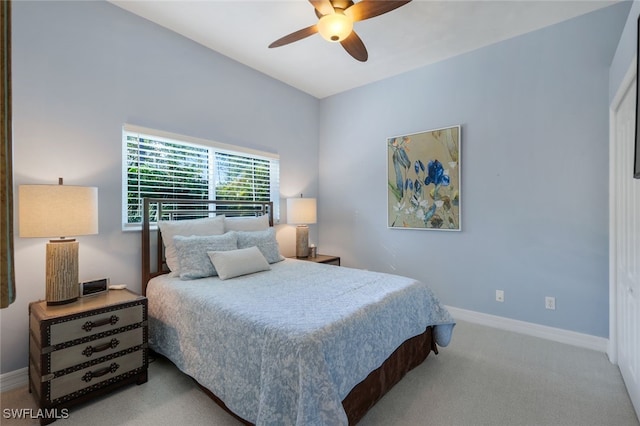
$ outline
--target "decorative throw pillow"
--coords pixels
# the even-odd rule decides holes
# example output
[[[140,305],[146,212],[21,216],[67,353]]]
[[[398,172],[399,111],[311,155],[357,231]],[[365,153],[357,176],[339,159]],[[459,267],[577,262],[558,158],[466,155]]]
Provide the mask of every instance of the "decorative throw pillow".
[[[180,274],[179,275],[181,279],[186,280],[201,278],[216,275],[217,273],[207,254],[208,251],[227,251],[237,249],[237,237],[235,232],[231,232],[221,235],[199,236],[175,236],[174,240],[178,261]]]
[[[270,227],[269,222],[269,215],[262,215],[257,217],[225,217],[224,223],[225,225],[225,231],[256,231],[265,230]]]
[[[269,264],[283,260],[283,257],[280,255],[278,242],[275,237],[275,228],[270,228],[263,231],[246,232],[242,231],[237,232],[238,242],[238,248],[247,248],[255,245],[263,254]]]
[[[224,234],[224,216],[215,216],[217,217],[188,220],[164,221],[158,221],[158,226],[161,230],[163,242],[165,247],[165,257],[167,265],[175,277],[179,275],[179,266],[174,241],[174,236],[211,235],[220,235]]]
[[[267,261],[261,252],[256,246],[252,247],[228,251],[218,251],[208,252],[208,255],[217,272],[218,276],[223,280],[243,275],[251,274],[257,272],[271,269]]]

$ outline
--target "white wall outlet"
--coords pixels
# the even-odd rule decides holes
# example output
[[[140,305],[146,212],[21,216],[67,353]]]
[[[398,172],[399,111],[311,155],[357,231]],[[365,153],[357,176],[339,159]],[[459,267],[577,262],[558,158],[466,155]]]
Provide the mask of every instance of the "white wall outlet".
[[[545,297],[545,308],[549,310],[555,310],[555,297],[547,297],[549,296]]]
[[[504,302],[504,291],[502,290],[496,290],[496,301],[500,302]]]

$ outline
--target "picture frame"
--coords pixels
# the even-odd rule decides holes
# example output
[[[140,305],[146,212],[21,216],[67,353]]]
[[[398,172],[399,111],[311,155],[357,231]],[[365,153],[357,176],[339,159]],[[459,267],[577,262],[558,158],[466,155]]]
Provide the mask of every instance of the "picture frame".
[[[387,183],[388,195],[387,199],[388,229],[408,229],[454,231],[461,231],[461,125],[441,128],[387,138]]]

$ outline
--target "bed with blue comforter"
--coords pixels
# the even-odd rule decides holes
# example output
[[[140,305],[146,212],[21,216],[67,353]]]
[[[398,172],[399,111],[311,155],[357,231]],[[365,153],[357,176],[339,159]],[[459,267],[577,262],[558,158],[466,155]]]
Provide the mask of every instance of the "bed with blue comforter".
[[[224,280],[216,276],[185,281],[167,274],[155,277],[148,283],[150,347],[165,357],[222,401],[231,412],[247,422],[259,425],[345,425],[350,422],[342,402],[353,389],[377,369],[406,341],[430,330],[437,345],[446,346],[450,341],[454,324],[452,318],[427,285],[406,277],[290,259],[271,264],[268,270]]]

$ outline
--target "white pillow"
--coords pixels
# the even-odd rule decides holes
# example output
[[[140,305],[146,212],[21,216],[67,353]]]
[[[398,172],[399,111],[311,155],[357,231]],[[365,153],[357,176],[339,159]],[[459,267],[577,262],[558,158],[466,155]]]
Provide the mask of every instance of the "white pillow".
[[[259,231],[268,229],[270,227],[269,222],[269,215],[262,215],[257,217],[225,217],[224,223],[225,227],[225,231]]]
[[[224,234],[224,216],[220,215],[215,217],[189,220],[163,221],[158,221],[158,226],[161,230],[163,242],[165,247],[165,257],[167,265],[175,277],[179,275],[179,265],[174,244],[174,236],[211,235],[220,235]]]
[[[216,251],[208,252],[208,255],[217,272],[218,276],[223,280],[262,271],[271,269],[267,261],[261,252],[257,247],[253,246],[248,248],[229,251]]]
[[[230,232],[222,235],[198,236],[174,236],[174,243],[178,260],[181,279],[186,280],[201,278],[216,275],[216,271],[209,258],[207,252],[210,251],[225,251],[237,249],[237,237],[235,232]]]

